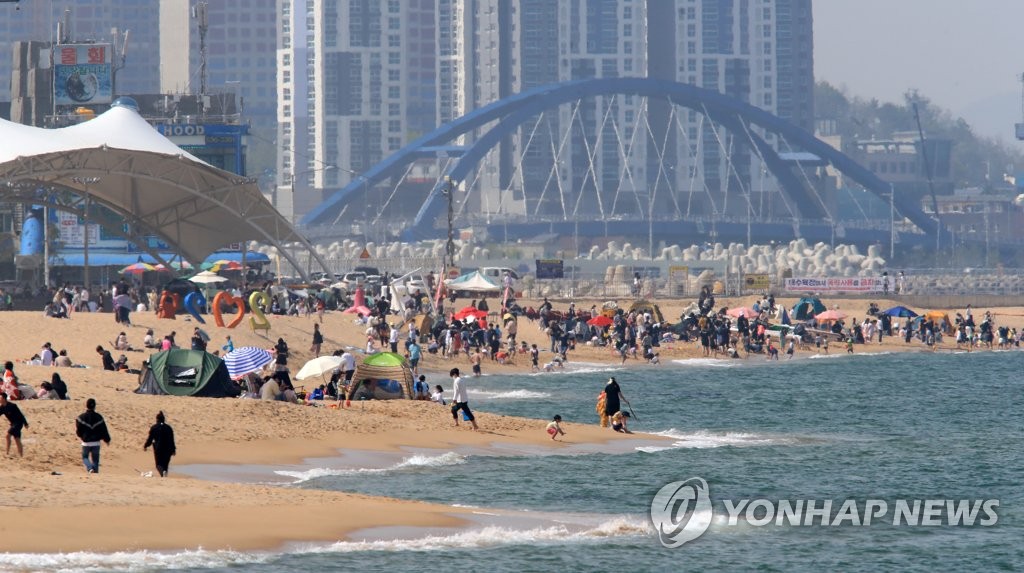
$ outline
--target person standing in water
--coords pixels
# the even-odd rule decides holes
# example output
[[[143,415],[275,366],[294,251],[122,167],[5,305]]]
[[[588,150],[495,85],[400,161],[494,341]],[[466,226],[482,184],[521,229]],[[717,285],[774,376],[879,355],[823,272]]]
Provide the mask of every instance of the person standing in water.
[[[608,427],[609,418],[619,411],[621,406],[621,402],[628,402],[622,393],[620,388],[615,378],[610,377],[604,389],[604,405],[603,412],[600,416],[600,423],[601,427]]]

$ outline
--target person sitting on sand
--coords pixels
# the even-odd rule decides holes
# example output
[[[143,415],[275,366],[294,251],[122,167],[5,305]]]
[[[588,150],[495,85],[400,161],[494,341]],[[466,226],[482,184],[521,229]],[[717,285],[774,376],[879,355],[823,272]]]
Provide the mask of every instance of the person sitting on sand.
[[[431,401],[438,403],[443,406],[446,405],[446,402],[443,395],[444,391],[443,387],[440,385],[435,385],[435,392],[431,396]]]
[[[260,388],[260,399],[267,401],[280,401],[283,394],[281,387],[276,377],[272,376],[264,379],[262,386]]]
[[[562,419],[560,415],[554,415],[552,422],[549,423],[546,428],[547,433],[550,435],[552,440],[556,440],[558,435],[565,435],[565,431],[561,428],[560,423]]]
[[[53,389],[56,393],[58,399],[63,400],[69,399],[68,394],[68,389],[66,384],[62,379],[59,373],[53,372],[50,383]]]
[[[415,400],[427,400],[430,398],[429,385],[427,384],[425,375],[420,375],[413,385],[414,397]]]
[[[59,367],[72,367],[73,364],[65,349],[61,349],[59,352],[57,357],[54,362],[54,366]]]
[[[618,411],[611,417],[611,427],[614,431],[628,434],[632,433],[627,427],[627,421],[631,416],[629,412]]]
[[[129,368],[127,364],[128,360],[125,354],[121,354],[118,359],[114,364],[114,370],[118,372],[128,372]]]
[[[4,370],[2,378],[2,387],[0,387],[0,392],[6,394],[7,398],[11,400],[18,400],[22,399],[22,394],[18,386],[18,378],[13,372],[14,365],[10,360],[4,363]]]
[[[58,400],[59,398],[51,383],[47,381],[43,381],[36,393],[36,398],[42,400]]]
[[[115,363],[110,352],[106,350],[101,346],[96,346],[96,353],[101,356],[102,366],[104,370],[111,371],[115,371],[116,369]]]

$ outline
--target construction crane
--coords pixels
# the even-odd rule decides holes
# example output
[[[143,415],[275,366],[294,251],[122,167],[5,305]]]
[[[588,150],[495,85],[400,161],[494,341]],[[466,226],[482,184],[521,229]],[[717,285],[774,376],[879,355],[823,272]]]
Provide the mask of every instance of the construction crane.
[[[1022,82],[1022,122],[1015,124],[1015,132],[1017,140],[1024,140],[1024,74],[1021,74],[1018,79]]]

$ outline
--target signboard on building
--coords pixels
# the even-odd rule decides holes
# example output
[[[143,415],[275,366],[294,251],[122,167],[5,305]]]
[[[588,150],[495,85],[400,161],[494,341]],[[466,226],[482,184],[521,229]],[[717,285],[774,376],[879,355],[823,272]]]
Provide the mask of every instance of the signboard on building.
[[[553,259],[541,260],[535,260],[536,266],[536,279],[559,279],[564,278],[564,271],[563,260],[559,259]]]
[[[802,278],[786,278],[784,287],[786,291],[795,292],[805,292],[829,294],[842,293],[874,293],[883,291],[883,279],[879,277],[835,277],[831,278],[815,277],[804,277]]]
[[[61,44],[55,48],[54,75],[54,97],[56,105],[77,105],[108,104],[112,102],[113,87],[111,53],[111,44]]]
[[[59,234],[61,243],[66,247],[83,247],[85,243],[85,231],[86,227],[81,219],[74,214],[61,212],[59,215]],[[100,240],[100,226],[92,223],[88,226],[88,239],[90,244],[94,246],[98,244]]]

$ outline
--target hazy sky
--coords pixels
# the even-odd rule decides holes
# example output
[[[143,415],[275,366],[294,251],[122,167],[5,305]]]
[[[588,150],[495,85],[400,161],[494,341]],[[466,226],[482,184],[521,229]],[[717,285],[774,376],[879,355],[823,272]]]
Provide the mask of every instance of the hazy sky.
[[[1020,76],[1024,71],[1024,0],[813,0],[814,22],[815,77],[847,89],[849,94],[898,103],[907,89],[915,88],[935,102],[967,120],[979,133],[1014,141],[1013,124],[1022,121]]]

